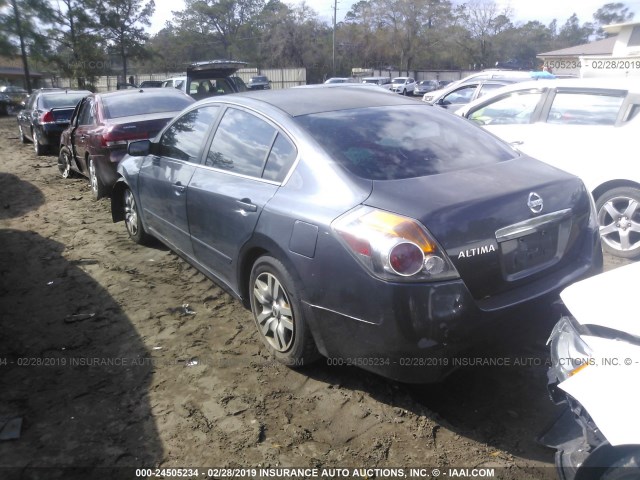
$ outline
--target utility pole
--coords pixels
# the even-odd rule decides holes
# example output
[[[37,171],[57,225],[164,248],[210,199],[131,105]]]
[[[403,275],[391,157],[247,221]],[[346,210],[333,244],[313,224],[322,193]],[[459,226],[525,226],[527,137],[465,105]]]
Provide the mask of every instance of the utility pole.
[[[335,46],[336,28],[337,6],[337,0],[334,0],[333,26],[332,43],[332,68],[333,72],[332,76],[334,77],[336,76],[335,59]]]

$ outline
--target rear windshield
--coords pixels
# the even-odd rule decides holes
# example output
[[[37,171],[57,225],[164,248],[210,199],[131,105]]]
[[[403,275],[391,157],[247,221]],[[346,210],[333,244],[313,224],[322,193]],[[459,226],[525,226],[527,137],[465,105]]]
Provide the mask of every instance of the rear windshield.
[[[334,159],[356,175],[370,180],[388,180],[427,176],[495,163],[513,158],[518,155],[513,149],[473,124],[442,110],[426,105],[404,105],[367,108],[321,113],[297,117],[298,121],[324,148]]]
[[[193,102],[191,98],[181,95],[161,95],[139,94],[130,94],[128,95],[108,96],[102,98],[103,104],[107,118],[116,118],[130,116],[160,113],[165,112],[180,111]]]
[[[88,93],[74,94],[68,93],[63,93],[61,94],[55,94],[45,95],[41,96],[41,104],[44,109],[61,108],[67,107],[70,108],[74,108],[81,99],[88,95]]]

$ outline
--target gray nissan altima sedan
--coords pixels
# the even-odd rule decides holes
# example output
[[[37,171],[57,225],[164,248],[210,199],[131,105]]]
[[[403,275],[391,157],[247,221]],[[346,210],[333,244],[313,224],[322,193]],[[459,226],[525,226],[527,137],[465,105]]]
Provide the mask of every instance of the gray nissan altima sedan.
[[[271,354],[284,363],[297,367],[324,355],[333,364],[355,365],[401,381],[424,382],[438,380],[455,368],[454,355],[473,345],[480,333],[490,331],[493,322],[518,305],[555,300],[557,292],[577,279],[599,271],[603,263],[592,199],[580,179],[519,153],[466,120],[412,100],[362,88],[317,88],[251,92],[206,99],[187,107],[153,139],[129,143],[128,155],[120,164],[112,198],[113,220],[124,221],[131,239],[141,244],[154,236],[250,307],[262,340]]]

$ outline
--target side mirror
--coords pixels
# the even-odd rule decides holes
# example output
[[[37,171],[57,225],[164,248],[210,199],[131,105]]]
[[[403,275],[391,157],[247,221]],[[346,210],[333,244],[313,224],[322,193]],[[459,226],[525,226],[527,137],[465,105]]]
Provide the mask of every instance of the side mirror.
[[[127,153],[131,156],[139,157],[149,155],[151,148],[151,142],[148,140],[140,140],[134,141],[129,143],[127,147]]]

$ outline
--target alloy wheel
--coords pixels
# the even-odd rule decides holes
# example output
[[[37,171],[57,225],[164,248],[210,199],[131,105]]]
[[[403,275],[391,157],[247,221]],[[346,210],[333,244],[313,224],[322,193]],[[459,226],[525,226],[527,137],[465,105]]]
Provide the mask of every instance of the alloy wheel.
[[[71,176],[71,171],[70,158],[68,152],[64,151],[60,154],[59,168],[62,178],[66,179]]]
[[[616,196],[609,199],[602,205],[598,213],[598,220],[600,227],[601,240],[614,250],[622,252],[629,252],[640,248],[640,203],[634,198],[623,196]]]
[[[90,159],[89,164],[89,170],[90,182],[91,188],[95,195],[97,195],[98,191],[98,180],[94,162],[93,159]]]
[[[131,190],[127,189],[124,194],[124,201],[125,223],[127,229],[130,235],[134,237],[138,234],[138,215],[136,202]]]
[[[284,352],[291,348],[294,340],[295,328],[295,322],[290,302],[286,291],[276,277],[267,271],[256,277],[253,288],[254,311],[259,330],[272,348],[279,352]]]

